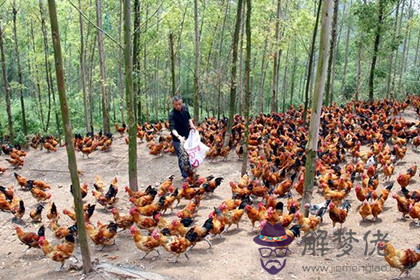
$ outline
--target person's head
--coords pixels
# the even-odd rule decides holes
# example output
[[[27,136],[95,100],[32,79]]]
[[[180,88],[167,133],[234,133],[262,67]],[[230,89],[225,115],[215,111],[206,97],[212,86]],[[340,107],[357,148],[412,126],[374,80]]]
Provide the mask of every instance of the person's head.
[[[173,108],[178,111],[181,111],[183,103],[182,98],[180,95],[176,95],[172,98],[173,104]]]

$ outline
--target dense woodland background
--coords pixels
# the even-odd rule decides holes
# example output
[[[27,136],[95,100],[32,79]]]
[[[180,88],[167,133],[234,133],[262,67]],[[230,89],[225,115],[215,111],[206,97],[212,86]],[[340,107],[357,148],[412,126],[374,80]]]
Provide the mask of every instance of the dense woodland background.
[[[179,92],[190,107],[191,114],[200,120],[209,116],[223,117],[228,115],[230,96],[231,46],[235,25],[238,1],[220,0],[178,0],[170,1],[132,0],[133,28],[132,32],[136,121],[140,123],[166,119],[171,106],[170,97]],[[324,97],[324,105],[358,99],[363,100],[389,98],[402,99],[405,95],[420,91],[420,2],[413,0],[334,0],[334,13],[331,23],[330,52]],[[66,82],[73,132],[84,132],[92,128],[107,131],[103,120],[109,118],[110,128],[115,122],[126,123],[124,77],[122,2],[97,0],[59,0],[57,6]],[[0,0],[2,69],[0,109],[0,129],[2,136],[9,133],[7,122],[11,119],[17,143],[23,142],[26,135],[36,133],[62,134],[60,112],[54,68],[54,59],[47,1]],[[252,4],[251,27],[252,31],[250,77],[250,114],[254,115],[260,112],[283,111],[311,100],[314,84],[315,66],[317,61],[320,23],[316,25],[320,0],[254,0]],[[245,21],[246,5],[243,5],[239,34],[235,113],[243,114],[245,90],[245,54],[246,50]],[[11,103],[10,117],[7,109],[8,95]]]

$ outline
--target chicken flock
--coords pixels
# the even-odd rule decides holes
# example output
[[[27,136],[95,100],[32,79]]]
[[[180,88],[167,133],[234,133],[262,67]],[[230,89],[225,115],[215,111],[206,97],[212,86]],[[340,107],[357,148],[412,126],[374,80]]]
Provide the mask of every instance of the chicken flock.
[[[282,223],[289,235],[301,242],[304,235],[309,232],[316,234],[318,230],[331,222],[333,232],[344,224],[351,208],[357,208],[361,223],[368,219],[378,221],[384,209],[391,198],[396,200],[401,219],[412,219],[416,224],[420,225],[420,189],[411,186],[414,176],[418,176],[416,163],[410,163],[409,168],[397,175],[396,182],[391,181],[395,168],[404,158],[409,147],[416,151],[420,143],[420,121],[407,121],[398,115],[412,105],[420,118],[420,97],[411,96],[403,102],[382,100],[371,103],[355,101],[339,106],[324,107],[322,112],[315,172],[315,190],[325,198],[321,203],[300,205],[304,189],[306,156],[305,151],[308,139],[308,127],[304,119],[302,106],[297,109],[293,107],[286,113],[260,114],[250,120],[248,146],[249,171],[238,180],[223,184],[223,177],[202,177],[192,172],[181,186],[174,186],[172,175],[158,186],[151,186],[134,193],[127,185],[124,190],[128,196],[117,196],[119,189],[118,178],[105,184],[98,175],[91,188],[87,182],[81,186],[82,197],[86,200],[83,208],[86,231],[92,242],[102,248],[114,244],[121,231],[129,231],[137,248],[144,252],[143,258],[154,251],[160,256],[159,246],[178,258],[182,253],[188,259],[188,253],[198,242],[205,242],[211,247],[211,239],[224,234],[234,225],[238,228],[245,218],[252,226],[252,231],[261,229],[267,222],[273,224]],[[30,192],[38,204],[30,213],[30,220],[42,224],[37,231],[24,231],[16,224],[16,233],[21,242],[31,248],[40,248],[47,257],[62,263],[73,255],[77,234],[74,210],[60,209],[48,191],[51,187],[45,182],[25,178],[15,170],[14,176],[21,189]],[[227,146],[222,146],[227,129],[227,119],[206,118],[197,128],[203,142],[210,148],[206,156],[212,161],[226,160],[231,152],[235,152],[238,158],[242,158],[245,148],[244,132],[246,124],[243,117],[235,115],[230,140]],[[145,139],[150,154],[175,153],[171,137],[163,132],[168,128],[168,122],[158,122],[153,124],[145,123],[141,126],[137,125],[137,137],[141,144]],[[393,248],[391,243],[379,242],[378,248],[390,252],[385,258],[389,265],[409,274],[411,269],[420,261],[420,246],[403,250]],[[113,137],[111,133],[94,135],[93,131],[85,137],[76,134],[73,144],[77,150],[88,156],[99,147],[103,151],[110,150]],[[0,187],[0,209],[11,213],[16,223],[23,219],[25,211],[24,202],[16,194],[13,187]],[[200,211],[201,200],[208,199],[219,186],[230,187],[232,195],[208,213]],[[2,151],[22,164],[11,164],[16,168],[22,168],[25,151],[9,145],[2,145]],[[53,136],[45,137],[36,136],[30,143],[34,149],[40,142],[47,151],[54,151],[57,144]],[[95,208],[103,207],[114,220],[108,223],[92,222]],[[60,245],[53,245],[44,237],[47,229],[51,230],[56,238],[62,240]],[[165,216],[169,210],[170,214],[178,205],[185,205],[177,211],[177,218],[169,221]],[[123,213],[119,205],[122,199],[133,205],[128,213]],[[128,127],[116,125],[116,131],[123,137]],[[196,216],[199,212],[207,218],[204,223],[197,224]],[[64,226],[59,225],[60,212],[66,217],[68,223]],[[46,206],[47,224],[42,214]],[[306,209],[310,214],[307,218],[303,213]],[[348,197],[353,191],[356,199]],[[1,174],[7,171],[0,168]]]

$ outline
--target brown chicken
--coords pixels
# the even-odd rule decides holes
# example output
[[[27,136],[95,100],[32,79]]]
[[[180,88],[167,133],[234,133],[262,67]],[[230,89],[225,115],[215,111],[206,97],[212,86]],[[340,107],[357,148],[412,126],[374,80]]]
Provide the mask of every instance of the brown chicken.
[[[43,202],[51,198],[51,194],[49,193],[47,193],[33,186],[33,182],[32,180],[28,180],[28,188],[31,192],[32,196],[39,202]]]
[[[406,219],[406,215],[409,214],[409,206],[412,202],[412,200],[410,199],[408,199],[393,192],[392,197],[397,200],[398,211],[402,214],[402,218],[400,219],[404,220]]]
[[[122,229],[123,230],[127,229],[131,227],[134,221],[133,217],[132,215],[128,215],[120,216],[118,209],[114,208],[112,208],[111,211],[113,215],[114,220],[118,227]]]
[[[44,206],[40,204],[34,209],[32,211],[31,209],[30,216],[33,222],[40,222],[42,219],[42,212],[44,208]]]
[[[57,222],[59,218],[59,214],[57,210],[56,206],[54,202],[51,205],[51,201],[48,205],[47,212],[47,218],[51,221],[53,221]]]
[[[92,193],[93,195],[96,199],[99,204],[106,207],[110,207],[114,205],[118,200],[118,199],[116,196],[118,192],[118,188],[112,184],[111,184],[108,191],[105,195],[101,193],[94,190],[92,190]]]
[[[258,206],[258,209],[253,208],[251,205],[246,205],[244,209],[248,217],[251,222],[252,226],[252,231],[254,231],[255,223],[256,221],[260,222],[266,218],[265,208],[261,202]]]
[[[388,181],[389,181],[394,172],[395,168],[395,166],[393,165],[385,165],[383,169],[384,174],[386,179],[388,179]]]
[[[98,227],[94,227],[92,224],[86,222],[85,225],[86,230],[87,234],[93,242],[97,245],[102,245],[101,251],[106,246],[115,244],[115,235],[116,237],[118,227],[117,224],[112,222],[107,225],[102,225],[98,222]]]
[[[416,203],[418,204],[410,204],[409,207],[409,216],[415,220],[417,219],[416,224],[416,226],[419,226],[420,224],[420,204]]]
[[[15,225],[14,228],[15,226],[16,233],[20,241],[24,244],[28,246],[27,250],[31,248],[39,248],[39,246],[38,242],[40,237],[45,235],[45,228],[43,225],[39,228],[37,233],[31,232],[24,232],[19,226]]]
[[[63,268],[66,260],[73,256],[74,251],[75,247],[75,239],[73,235],[72,234],[68,234],[65,238],[65,240],[62,244],[53,246],[46,240],[44,236],[40,237],[38,242],[45,256],[57,262],[61,262],[62,264],[60,268],[61,269]]]
[[[372,215],[372,207],[367,200],[364,200],[362,204],[359,209],[359,214],[360,214],[362,218],[362,222],[365,221],[366,217]]]
[[[183,252],[186,257],[188,260],[187,250],[191,247],[192,243],[186,238],[184,237],[172,236],[167,228],[158,233],[156,229],[152,232],[151,236],[156,240],[160,242],[159,243],[164,249],[170,253],[174,254],[176,257],[175,262],[177,262],[180,255],[181,255]]]
[[[397,179],[398,184],[402,187],[400,188],[404,188],[408,186],[410,181],[412,177],[409,173],[400,173]]]
[[[383,194],[380,194],[377,200],[376,200],[371,204],[372,214],[374,218],[375,222],[378,218],[379,214],[381,214],[383,210],[383,206],[385,201],[385,199],[383,196]]]
[[[384,257],[385,259],[391,267],[399,269],[401,272],[398,278],[399,280],[403,273],[404,273],[411,278],[411,269],[415,267],[420,260],[420,246],[418,245],[413,249],[395,249],[393,245],[389,242],[378,242],[378,246],[379,250],[384,251]]]
[[[145,255],[141,258],[139,259],[144,259],[147,255],[153,251],[155,251],[158,253],[158,257],[160,255],[159,251],[155,249],[160,245],[160,244],[158,239],[156,239],[152,236],[143,236],[140,231],[141,230],[137,229],[133,224],[130,228],[130,232],[137,247],[139,249],[145,253]]]
[[[297,224],[301,226],[300,228],[305,234],[309,231],[311,231],[316,235],[321,221],[320,217],[316,216],[312,216],[307,218],[299,211],[297,211],[295,215],[297,223]]]
[[[144,196],[140,197],[136,199],[135,197],[130,197],[129,200],[132,203],[136,206],[139,207],[143,207],[152,204],[157,194],[157,191],[154,189],[152,189],[147,192],[149,193]]]
[[[124,122],[122,125],[122,127],[118,126],[120,125],[116,123],[115,126],[116,131],[119,133],[120,133],[121,137],[123,137],[125,131],[127,126],[126,125]]]
[[[14,175],[18,183],[22,188],[26,190],[28,186],[27,184],[28,180],[22,176],[20,175],[15,172],[14,171]]]
[[[53,145],[48,142],[45,142],[43,145],[44,148],[49,152],[56,152],[57,150]]]
[[[199,196],[197,196],[187,204],[177,215],[180,219],[189,218],[194,218],[195,215],[198,210],[201,201],[201,197]]]
[[[149,230],[150,233],[158,224],[159,220],[161,216],[158,212],[159,211],[154,211],[151,215],[147,216],[141,215],[141,213],[139,212],[141,208],[137,207],[134,207],[130,210],[129,215],[133,217],[133,221],[140,229],[144,229]],[[151,216],[153,217],[148,217]]]
[[[333,227],[333,232],[335,228],[335,226],[338,222],[342,228],[342,225],[346,220],[347,215],[349,210],[351,206],[348,200],[345,200],[339,209],[332,201],[329,205],[329,214],[331,221],[332,219]]]

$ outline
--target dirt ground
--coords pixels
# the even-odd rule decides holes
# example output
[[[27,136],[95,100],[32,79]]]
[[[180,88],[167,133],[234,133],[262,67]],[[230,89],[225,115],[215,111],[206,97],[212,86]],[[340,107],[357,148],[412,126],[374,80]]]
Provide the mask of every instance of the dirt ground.
[[[349,196],[352,207],[346,222],[343,227],[343,231],[352,230],[357,241],[350,243],[353,247],[348,256],[337,257],[343,250],[331,235],[332,225],[327,213],[320,229],[328,231],[329,236],[325,239],[327,251],[323,257],[318,249],[316,256],[310,255],[307,250],[304,255],[305,244],[298,245],[294,241],[290,246],[292,253],[287,256],[287,264],[281,272],[273,277],[261,268],[258,246],[252,240],[258,232],[251,232],[251,225],[245,214],[237,230],[234,226],[221,238],[217,237],[211,238],[213,246],[210,250],[205,242],[199,243],[189,254],[189,262],[183,255],[179,259],[179,263],[174,264],[167,261],[174,258],[160,247],[162,258],[154,259],[156,252],[151,253],[146,259],[140,260],[143,253],[137,249],[128,231],[118,233],[115,245],[106,248],[102,251],[89,240],[91,256],[95,263],[116,265],[123,268],[148,272],[137,279],[316,279],[347,279],[358,277],[365,279],[391,279],[400,273],[392,270],[381,255],[375,251],[370,257],[364,255],[366,242],[363,238],[367,232],[371,231],[367,241],[375,240],[373,234],[379,231],[398,248],[409,248],[419,244],[419,229],[414,224],[412,220],[402,221],[395,200],[389,197],[385,204],[384,211],[377,222],[368,221],[361,223],[361,218],[357,211],[360,204],[353,190]],[[80,271],[71,270],[55,271],[60,265],[44,257],[41,250],[35,249],[23,252],[26,247],[17,238],[9,213],[0,212],[0,279],[123,279],[127,278],[97,267],[95,272],[85,277]],[[59,210],[72,207],[72,197],[69,191],[70,179],[67,169],[67,160],[65,148],[61,147],[56,153],[30,149],[26,158],[24,167],[16,172],[27,178],[47,181],[51,186],[52,201],[56,203]],[[127,167],[127,146],[122,138],[116,135],[111,151],[106,153],[96,151],[88,158],[83,158],[81,153],[77,153],[78,167],[83,173],[80,182],[88,182],[91,191],[95,175],[99,174],[104,182],[109,183],[117,175],[119,190],[117,207],[125,215],[132,206],[128,203],[128,195],[123,191],[128,182]],[[224,177],[224,181],[220,187],[203,201],[199,210],[197,224],[201,225],[213,208],[231,196],[229,181],[238,181],[242,162],[232,152],[227,161],[205,162],[199,169],[199,175],[204,176],[211,175]],[[163,181],[172,174],[176,175],[174,185],[181,188],[181,178],[175,156],[166,154],[161,157],[149,156],[146,143],[138,144],[138,171],[141,188]],[[0,178],[0,184],[6,186],[15,186],[17,195],[24,200],[26,208],[24,231],[35,231],[40,226],[29,222],[29,212],[37,203],[30,193],[19,190],[13,175],[13,169],[9,169]],[[395,180],[399,173],[418,161],[419,153],[409,145],[406,157],[398,163],[391,181]],[[97,204],[97,210],[91,220],[105,223],[112,220],[112,215]],[[303,266],[323,266],[329,271],[304,271]],[[187,202],[182,200],[172,215],[165,215],[165,219],[170,220]],[[402,116],[409,120],[417,119],[415,112],[409,110]],[[73,223],[69,218],[61,214],[60,224],[69,226]],[[418,187],[418,173],[408,188],[412,190]],[[420,279],[420,269],[414,268],[412,272],[412,279]],[[379,190],[387,183],[381,171]],[[0,158],[0,166],[9,166],[3,154]],[[46,235],[48,240],[58,244],[48,229]],[[314,191],[314,202],[320,202],[324,199]],[[96,203],[90,191],[85,202]],[[73,264],[81,265],[71,258],[66,264],[66,268]],[[393,191],[397,191],[401,188],[396,182]],[[373,243],[369,243],[369,252],[375,248]],[[43,222],[47,223],[45,211]],[[80,250],[75,253],[80,259]],[[361,183],[359,177],[355,183]]]

